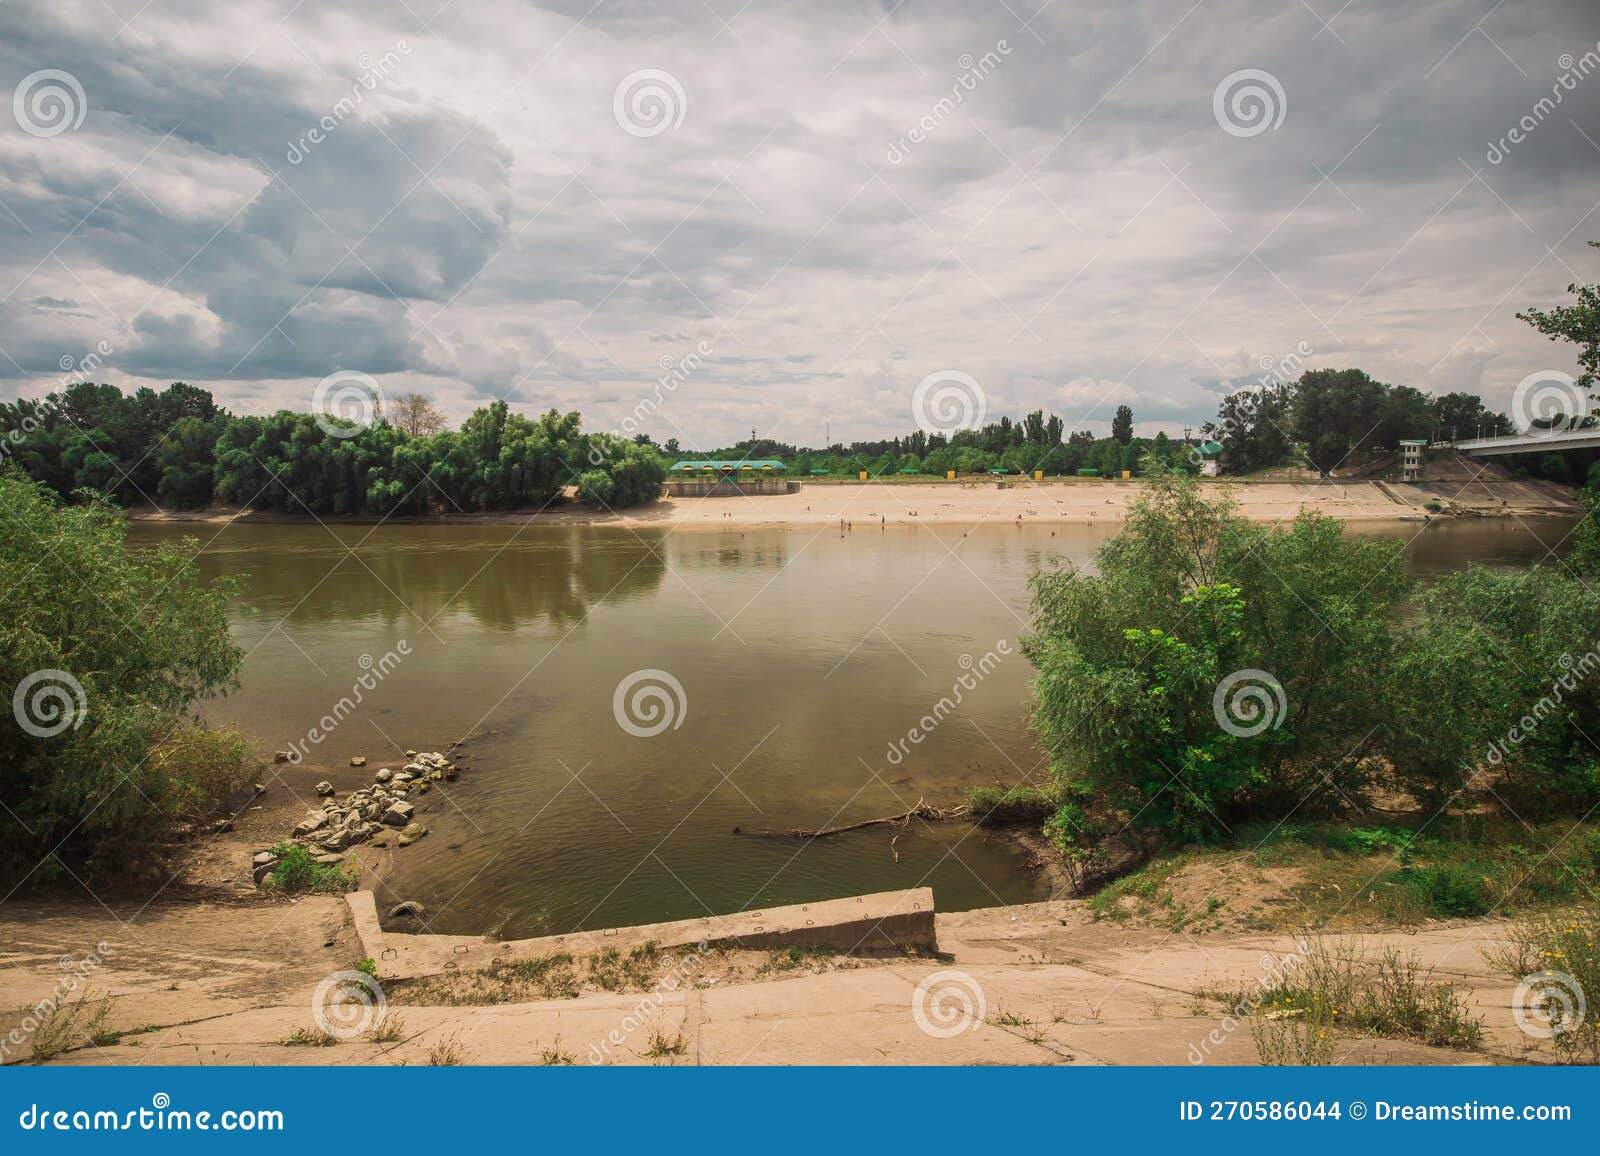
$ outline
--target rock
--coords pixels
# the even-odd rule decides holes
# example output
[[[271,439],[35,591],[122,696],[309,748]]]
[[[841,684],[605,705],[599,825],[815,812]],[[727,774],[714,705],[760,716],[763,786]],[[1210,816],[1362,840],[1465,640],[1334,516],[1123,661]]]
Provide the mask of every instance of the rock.
[[[350,766],[355,767],[364,767],[367,761],[364,756],[353,756],[350,760]]]
[[[389,768],[382,768],[375,774],[375,781],[378,783],[388,783],[393,776],[394,772]]]
[[[422,904],[412,901],[404,901],[391,908],[388,914],[391,919],[406,917],[421,918],[425,913],[425,909]]]
[[[405,751],[406,758],[415,758],[418,752],[412,749],[409,749]]]
[[[428,773],[428,779],[435,782],[440,781],[444,778],[445,771],[435,768]]]
[[[375,849],[383,849],[388,847],[388,839],[380,837],[372,839],[369,845]]]
[[[263,850],[254,854],[252,861],[253,866],[259,866],[263,864],[273,864],[277,862],[277,857],[270,851]]]
[[[214,833],[219,834],[233,831],[233,823],[228,819],[218,819],[212,824],[210,829]]]
[[[449,766],[443,772],[443,776],[446,780],[455,781],[459,778],[459,771],[453,766]]]
[[[359,827],[363,819],[361,811],[354,809],[339,813],[335,821],[335,825],[340,828]]]
[[[417,792],[419,796],[428,794],[431,786],[427,783],[423,783],[419,788]]]
[[[287,751],[276,751],[274,754],[274,763],[279,764],[288,763],[291,759],[291,753]]]
[[[354,831],[348,828],[339,828],[317,838],[313,842],[325,851],[332,852],[342,851],[358,841]]]
[[[293,829],[293,833],[300,836],[308,835],[326,826],[327,822],[327,815],[323,812],[312,811],[308,813],[305,819]]]
[[[411,822],[402,830],[397,839],[397,844],[402,847],[407,846],[426,836],[429,832],[429,827],[419,822]]]
[[[410,822],[415,808],[410,804],[403,801],[396,801],[382,815],[381,821],[384,825],[403,827]]]
[[[343,862],[344,856],[341,854],[329,852],[315,856],[314,861],[319,864],[326,865],[336,865]]]
[[[255,865],[252,871],[253,881],[256,886],[260,887],[264,886],[267,879],[278,863],[274,860],[269,862]]]
[[[254,794],[258,796],[265,793],[267,788],[266,785],[258,782],[254,784],[252,789]]]
[[[335,793],[335,789],[330,782],[324,780],[318,782],[315,787],[316,793],[320,796],[326,797],[331,796]]]

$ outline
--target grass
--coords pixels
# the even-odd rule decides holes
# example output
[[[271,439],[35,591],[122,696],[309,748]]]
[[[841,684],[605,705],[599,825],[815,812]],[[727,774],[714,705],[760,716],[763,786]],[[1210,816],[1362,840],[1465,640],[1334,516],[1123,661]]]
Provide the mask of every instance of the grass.
[[[545,1066],[573,1066],[576,1062],[575,1054],[561,1050],[559,1034],[550,1046],[540,1050],[540,1065]]]
[[[282,842],[269,849],[278,858],[278,862],[264,880],[264,888],[290,894],[342,894],[357,887],[357,878],[353,868],[346,864],[322,864],[317,862],[310,851],[296,843]]]
[[[391,986],[390,1001],[435,1006],[472,1006],[524,1002],[539,999],[576,999],[581,990],[574,957],[569,953],[556,953],[529,959],[492,962],[488,967],[474,971],[436,976]]]
[[[441,1040],[430,1049],[427,1059],[428,1066],[463,1066],[467,1060],[456,1035]]]
[[[590,978],[600,987],[608,991],[623,992],[631,987],[644,988],[653,984],[661,955],[660,949],[654,941],[649,941],[632,949],[625,955],[616,948],[611,948],[591,956],[589,963]]]
[[[1595,944],[1600,937],[1600,903],[1589,903],[1571,909],[1537,914],[1515,921],[1506,942],[1483,952],[1486,961],[1520,983],[1521,1009],[1528,1023],[1550,1035],[1558,1060],[1568,1063],[1600,1064],[1600,951]]]
[[[1357,825],[1311,822],[1240,826],[1226,844],[1178,848],[1101,888],[1087,900],[1095,919],[1139,922],[1173,931],[1198,930],[1287,931],[1307,926],[1359,930],[1411,926],[1433,919],[1479,918],[1491,914],[1524,915],[1569,907],[1593,895],[1600,876],[1600,826],[1553,822],[1531,827],[1477,814],[1446,817],[1415,827],[1400,823]],[[1204,899],[1179,900],[1177,891],[1210,890]],[[1225,889],[1240,881],[1251,885],[1236,892]],[[1212,880],[1207,873],[1228,873],[1227,880]],[[1178,887],[1180,873],[1189,887]]]
[[[983,786],[972,789],[969,801],[972,816],[980,825],[999,826],[1022,824],[1041,824],[1058,810],[1060,803],[1054,794],[1044,790],[1021,786],[1006,788],[995,786]]]
[[[756,975],[779,974],[799,968],[809,960],[831,960],[838,953],[832,948],[827,946],[805,947],[791,944],[788,948],[772,952],[768,958],[757,970]]]
[[[58,1002],[41,1020],[29,1038],[32,1061],[43,1064],[63,1052],[87,1043],[97,1046],[109,1046],[119,1041],[123,1033],[107,1031],[105,1024],[115,1002],[115,997],[100,997],[87,987],[76,1002]]]
[[[280,1041],[281,1045],[287,1047],[328,1047],[337,1045],[339,1041],[336,1037],[322,1029],[308,1029],[297,1027],[290,1034]]]
[[[1303,1058],[1322,1055],[1325,1042],[1329,1049],[1335,1032],[1411,1040],[1428,1045],[1473,1051],[1482,1043],[1482,1027],[1449,981],[1435,981],[1421,971],[1416,958],[1389,947],[1374,958],[1353,945],[1338,945],[1312,940],[1295,965],[1287,968],[1278,983],[1264,991],[1241,993],[1232,1002],[1257,1004],[1250,1024],[1264,1063],[1283,1062],[1326,1063],[1323,1059]],[[1272,1056],[1299,1056],[1300,1060],[1268,1060]]]
[[[674,1031],[669,1037],[660,1026],[656,1025],[651,1028],[647,1041],[647,1047],[641,1054],[647,1058],[658,1058],[682,1056],[687,1053],[688,1044],[680,1030]]]
[[[399,1042],[404,1038],[405,1024],[402,1016],[386,1012],[380,1019],[377,1025],[366,1033],[364,1038],[369,1042],[379,1044]]]

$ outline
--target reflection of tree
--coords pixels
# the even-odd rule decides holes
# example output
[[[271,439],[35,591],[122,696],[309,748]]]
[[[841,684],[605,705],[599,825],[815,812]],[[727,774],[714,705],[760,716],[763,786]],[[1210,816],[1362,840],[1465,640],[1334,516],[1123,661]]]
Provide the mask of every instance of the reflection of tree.
[[[485,625],[506,630],[540,618],[561,626],[579,621],[594,602],[636,597],[656,589],[666,572],[661,533],[617,535],[583,527],[437,527],[431,526],[339,527],[338,538],[356,552],[352,558],[324,528],[313,525],[231,526],[199,557],[200,572],[208,579],[226,574],[243,577],[242,604],[259,608],[267,616],[289,613],[291,622],[312,623],[360,619],[397,623],[414,613],[425,620],[463,613]],[[167,528],[134,528],[134,545],[176,537]]]

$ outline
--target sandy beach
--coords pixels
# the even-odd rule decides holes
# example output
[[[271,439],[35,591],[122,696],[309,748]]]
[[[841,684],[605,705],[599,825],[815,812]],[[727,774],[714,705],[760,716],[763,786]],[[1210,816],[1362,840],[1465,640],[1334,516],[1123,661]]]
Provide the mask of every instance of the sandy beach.
[[[973,525],[1023,521],[1052,524],[1120,523],[1140,490],[1138,482],[1094,480],[1012,480],[1002,483],[969,481],[912,483],[808,483],[788,495],[676,497],[613,514],[567,500],[544,509],[424,516],[321,516],[325,522],[390,523],[476,522],[492,524],[603,524],[631,526],[732,527],[881,523]],[[1496,479],[1405,487],[1379,482],[1221,482],[1205,486],[1207,492],[1230,495],[1246,518],[1267,523],[1290,519],[1305,508],[1348,520],[1414,519],[1429,516],[1529,516],[1577,513],[1577,507],[1561,488],[1548,483]],[[303,516],[225,508],[191,512],[133,510],[129,516],[148,521],[219,523],[240,519],[258,522],[298,522]]]

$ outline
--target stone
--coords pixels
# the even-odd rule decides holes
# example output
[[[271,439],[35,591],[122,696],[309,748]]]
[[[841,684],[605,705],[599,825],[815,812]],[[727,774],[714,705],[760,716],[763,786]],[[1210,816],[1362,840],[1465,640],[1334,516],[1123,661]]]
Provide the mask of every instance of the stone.
[[[429,772],[428,779],[435,782],[440,781],[444,778],[445,771],[435,768]]]
[[[253,866],[259,866],[265,864],[274,864],[278,861],[276,856],[271,851],[259,851],[253,857],[252,862]]]
[[[355,767],[364,767],[367,761],[364,756],[353,756],[350,760],[350,766]]]
[[[311,834],[326,826],[327,822],[327,815],[322,812],[309,812],[305,820],[293,827],[293,833],[298,836],[303,836]]]
[[[426,913],[423,905],[414,901],[403,901],[390,909],[388,916],[393,919],[405,917],[420,918]]]
[[[446,780],[455,781],[459,778],[459,771],[453,766],[449,766],[443,772],[443,776]]]
[[[369,845],[375,849],[383,849],[388,847],[388,839],[380,837],[372,839]]]
[[[291,759],[291,753],[287,751],[276,751],[274,754],[274,763],[279,764],[288,763]]]
[[[375,776],[376,783],[387,783],[392,778],[394,773],[392,769],[386,767],[380,769]]]
[[[275,860],[270,862],[254,866],[252,872],[254,884],[259,887],[264,886],[268,877],[275,868],[277,864]]]
[[[265,793],[267,789],[266,785],[258,782],[254,784],[252,789],[254,794],[258,796]]]
[[[233,824],[231,820],[227,819],[218,819],[212,824],[210,829],[213,833],[220,834],[233,831]]]
[[[314,861],[319,864],[332,866],[343,862],[344,856],[341,854],[330,852],[314,856]]]
[[[410,822],[415,808],[410,804],[403,801],[396,801],[382,815],[381,822],[386,825],[402,827]]]
[[[409,749],[405,751],[406,758],[415,758],[417,754],[417,750]]]
[[[407,846],[426,836],[429,832],[429,827],[419,822],[411,822],[401,831],[397,839],[397,844],[402,847]]]
[[[335,789],[331,783],[326,780],[322,780],[317,783],[315,787],[316,793],[320,796],[326,797],[331,796],[335,793]]]

